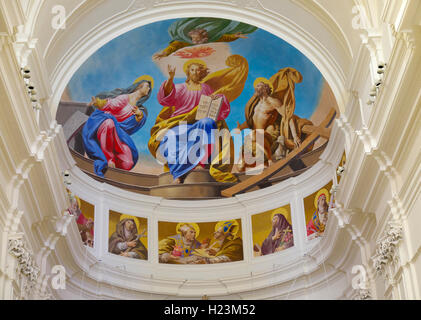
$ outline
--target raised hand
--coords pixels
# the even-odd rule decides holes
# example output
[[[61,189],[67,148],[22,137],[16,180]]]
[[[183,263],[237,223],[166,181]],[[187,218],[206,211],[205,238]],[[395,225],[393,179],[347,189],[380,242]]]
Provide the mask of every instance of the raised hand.
[[[139,116],[141,116],[141,112],[137,106],[132,106],[132,113],[133,111],[134,115]]]
[[[92,97],[91,100],[91,102],[87,104],[88,107],[93,106],[94,106],[94,105],[96,101],[96,97]]]
[[[133,106],[132,109],[132,111],[136,118],[136,121],[139,122],[142,120],[144,115],[143,114],[137,106]]]
[[[281,230],[280,232],[277,228],[275,234],[272,238],[272,240],[275,241],[281,238]]]
[[[237,121],[237,126],[233,131],[234,134],[240,134],[242,130],[241,127],[241,125],[239,121]]]
[[[238,38],[248,39],[247,38],[249,37],[247,35],[243,34],[240,32],[239,32],[234,35]]]
[[[127,242],[127,246],[133,248],[134,246],[135,248],[137,244],[136,241],[130,241],[132,242]]]
[[[300,147],[302,142],[300,138],[297,136],[295,137],[294,138],[294,143],[297,148],[298,148]]]
[[[163,52],[157,52],[159,53],[155,53],[153,56],[153,59],[158,60],[162,59],[162,58],[166,57],[166,54]]]
[[[169,77],[170,79],[174,79],[176,70],[176,67],[169,65],[168,64],[168,69]]]

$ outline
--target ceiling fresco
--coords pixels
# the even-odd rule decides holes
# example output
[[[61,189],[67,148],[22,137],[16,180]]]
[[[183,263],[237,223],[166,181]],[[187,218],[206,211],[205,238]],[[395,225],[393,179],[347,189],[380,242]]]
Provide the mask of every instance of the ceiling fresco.
[[[107,43],[89,58],[73,76],[63,94],[56,118],[61,124],[71,152],[79,167],[87,174],[94,178],[134,192],[174,199],[215,199],[266,187],[300,174],[316,163],[329,141],[331,120],[337,115],[337,105],[329,86],[313,63],[287,42],[261,29],[244,23],[216,18],[184,18],[153,23],[128,32]],[[251,175],[260,177],[250,182]]]

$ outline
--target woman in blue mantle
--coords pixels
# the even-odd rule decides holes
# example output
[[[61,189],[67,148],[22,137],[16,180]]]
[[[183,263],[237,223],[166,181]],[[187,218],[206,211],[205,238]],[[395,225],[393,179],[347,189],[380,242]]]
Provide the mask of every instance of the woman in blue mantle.
[[[103,177],[108,167],[121,169],[129,171],[135,166],[138,160],[138,151],[131,137],[136,132],[145,124],[148,115],[147,110],[143,105],[150,97],[153,86],[153,79],[149,76],[142,76],[135,81],[133,85],[126,89],[116,89],[110,92],[103,92],[92,98],[88,106],[93,106],[97,109],[92,113],[84,127],[82,133],[84,148],[89,158],[94,160],[94,170],[96,175]]]

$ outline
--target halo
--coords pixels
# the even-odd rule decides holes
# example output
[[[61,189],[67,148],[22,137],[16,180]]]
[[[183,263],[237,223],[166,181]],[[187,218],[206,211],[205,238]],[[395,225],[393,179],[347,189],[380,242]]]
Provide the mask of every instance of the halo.
[[[205,67],[206,69],[207,67],[206,63],[202,60],[198,59],[191,59],[189,60],[184,64],[183,69],[186,74],[187,72],[188,67],[192,64],[199,64]]]
[[[176,232],[179,234],[181,234],[180,230],[179,232],[180,227],[184,225],[188,225],[194,228],[196,232],[196,239],[197,239],[200,233],[200,229],[197,223],[178,223],[176,227]]]
[[[149,81],[151,84],[151,89],[155,88],[154,87],[154,80],[151,76],[147,75],[144,75],[135,80],[133,84],[135,84],[143,80]]]
[[[256,79],[253,86],[254,86],[255,89],[257,85],[261,82],[262,82],[269,85],[272,91],[273,94],[274,89],[273,84],[270,82],[271,81],[263,77],[260,77]]]
[[[67,190],[70,201],[72,196],[73,197],[76,199],[76,200],[78,204],[78,208],[81,209],[81,202],[80,198],[75,195],[68,189]]]
[[[215,226],[215,231],[216,231],[222,227],[223,227],[223,230],[224,234],[228,232],[229,228],[230,229],[233,225],[234,227],[231,233],[235,239],[239,229],[239,224],[237,220],[229,220],[227,221],[222,221],[218,222]]]
[[[74,196],[78,204],[78,207],[81,211],[81,201],[79,197],[75,196]]]
[[[138,218],[133,216],[122,214],[120,217],[120,222],[125,219],[135,220],[134,221],[135,223],[137,228],[137,232],[140,233],[140,222]]]
[[[318,206],[318,200],[321,195],[325,195],[326,197],[326,202],[329,203],[330,199],[329,193],[327,189],[325,188],[323,188],[319,190],[315,197],[314,202],[314,206],[317,210]]]
[[[276,214],[282,214],[291,226],[292,224],[291,219],[291,215],[285,207],[281,207],[281,208],[274,209],[271,216],[271,220],[272,222],[273,218]]]
[[[341,160],[341,164],[344,164],[346,160],[346,153],[344,152],[342,157]]]

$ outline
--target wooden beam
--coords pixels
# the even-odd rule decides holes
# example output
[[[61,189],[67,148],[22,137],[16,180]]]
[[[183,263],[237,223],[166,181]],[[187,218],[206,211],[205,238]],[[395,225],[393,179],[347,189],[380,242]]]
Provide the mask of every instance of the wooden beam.
[[[300,147],[295,149],[287,155],[285,159],[280,160],[264,170],[261,174],[253,176],[231,187],[226,189],[221,192],[222,196],[227,197],[231,197],[235,195],[246,191],[254,187],[259,184],[263,181],[268,179],[287,166],[290,161],[304,152],[306,148],[312,144],[321,136],[321,131],[324,135],[326,133],[322,130],[314,130],[303,142]],[[332,108],[327,116],[320,126],[320,128],[325,128],[329,127],[336,115],[336,111]]]
[[[315,132],[318,132],[321,138],[329,139],[331,132],[331,128],[316,127],[316,126],[305,125],[302,129],[302,132],[306,134],[311,134]]]

